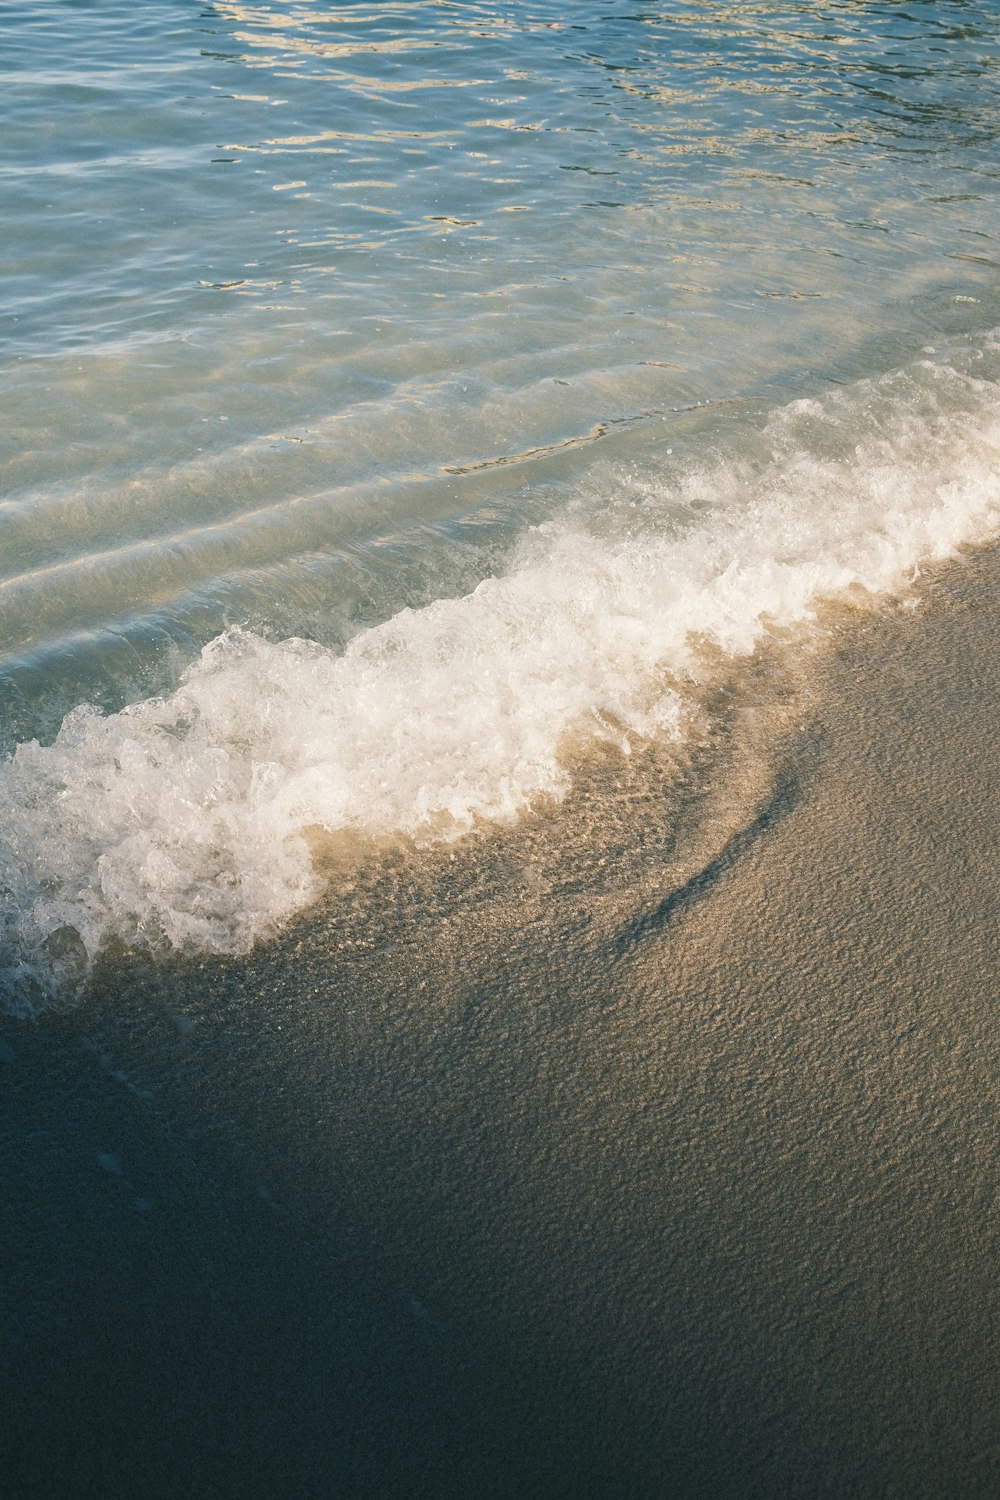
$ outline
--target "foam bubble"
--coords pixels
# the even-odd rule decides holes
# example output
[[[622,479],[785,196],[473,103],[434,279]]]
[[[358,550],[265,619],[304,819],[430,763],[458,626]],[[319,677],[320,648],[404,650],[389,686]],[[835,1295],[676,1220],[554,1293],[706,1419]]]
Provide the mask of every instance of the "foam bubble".
[[[900,590],[916,565],[993,534],[1000,519],[1000,405],[991,374],[1000,345],[992,341],[947,360],[929,357],[907,370],[780,410],[724,453],[680,469],[661,483],[618,476],[600,525],[571,515],[528,532],[507,575],[485,579],[470,595],[403,612],[356,637],[341,655],[301,639],[274,644],[238,628],[213,641],[170,696],[137,704],[109,717],[85,706],[68,715],[53,745],[24,744],[0,768],[4,816],[0,861],[5,987],[12,1006],[26,1009],[73,994],[108,938],[214,953],[242,952],[316,897],[318,886],[305,834],[308,827],[452,839],[483,821],[512,819],[543,794],[562,796],[569,782],[562,754],[568,736],[680,735],[704,645],[736,657],[750,653],[769,630],[811,621],[819,600],[859,588],[878,595]]]

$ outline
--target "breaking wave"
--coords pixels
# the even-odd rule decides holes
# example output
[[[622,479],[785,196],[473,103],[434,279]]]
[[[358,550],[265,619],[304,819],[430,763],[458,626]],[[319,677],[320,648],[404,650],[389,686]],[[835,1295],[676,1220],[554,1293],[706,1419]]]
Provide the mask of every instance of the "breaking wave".
[[[819,601],[857,591],[886,596],[906,587],[916,567],[993,534],[1000,520],[1000,404],[995,381],[1000,343],[995,336],[890,374],[780,409],[713,453],[666,471],[660,480],[604,473],[607,494],[527,533],[506,575],[487,578],[469,595],[402,612],[355,637],[340,655],[300,638],[276,643],[236,628],[209,644],[172,693],[107,716],[85,705],[69,713],[54,744],[23,743],[0,768],[0,984],[9,1008],[26,1012],[77,994],[99,950],[110,939],[212,953],[242,953],[319,894],[307,829],[448,840],[492,820],[512,820],[543,796],[563,796],[569,782],[564,749],[572,738],[608,737],[627,749],[635,739],[684,734],[707,649],[736,658],[750,654],[768,633],[813,621]]]

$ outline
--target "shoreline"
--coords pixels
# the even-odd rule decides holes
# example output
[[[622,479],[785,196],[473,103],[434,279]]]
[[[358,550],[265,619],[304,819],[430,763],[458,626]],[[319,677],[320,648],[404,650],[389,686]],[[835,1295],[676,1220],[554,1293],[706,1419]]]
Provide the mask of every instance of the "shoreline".
[[[457,850],[349,867],[336,897],[243,961],[106,961],[77,1011],[0,1024],[7,1294],[3,1356],[11,1398],[0,1425],[6,1468],[19,1495],[442,1495],[991,1496],[1000,1481],[1000,1313],[995,1125],[1000,1099],[996,853],[1000,814],[995,725],[1000,721],[1000,544],[934,568],[916,591],[919,604],[866,615],[838,607],[823,642],[779,665],[763,655],[724,692],[721,733],[689,758],[670,750],[629,768],[600,762],[563,808]]]

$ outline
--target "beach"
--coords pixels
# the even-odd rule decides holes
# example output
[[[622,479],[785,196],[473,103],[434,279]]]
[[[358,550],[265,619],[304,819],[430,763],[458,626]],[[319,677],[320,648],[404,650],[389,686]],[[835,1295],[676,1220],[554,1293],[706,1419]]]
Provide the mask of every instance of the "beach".
[[[1000,696],[1000,308],[996,144],[1000,130],[1000,23],[988,0],[807,4],[521,0],[210,0],[28,0],[3,22],[0,522],[0,1488],[14,1500],[745,1500],[983,1500],[998,1493],[996,737]]]
[[[989,1496],[997,1490],[997,1079],[996,738],[1000,690],[1000,551],[987,548],[930,569],[902,604],[830,607],[809,645],[768,648],[711,689],[720,732],[692,756],[589,757],[564,805],[445,850],[326,850],[331,887],[318,906],[245,960],[104,960],[82,1007],[3,1025],[5,1262],[3,1454],[12,1494],[247,1495]]]

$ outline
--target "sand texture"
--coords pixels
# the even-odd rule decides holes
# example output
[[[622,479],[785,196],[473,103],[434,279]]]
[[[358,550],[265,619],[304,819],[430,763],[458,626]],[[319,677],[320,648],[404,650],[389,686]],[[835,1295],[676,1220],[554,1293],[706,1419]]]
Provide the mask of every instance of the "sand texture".
[[[109,959],[76,1011],[0,1027],[4,1391],[0,1439],[11,1496],[366,1496],[988,1497],[1000,1490],[1000,1232],[997,846],[1000,827],[1000,552],[990,551],[942,568],[919,586],[918,607],[832,613],[820,644],[787,643],[704,691],[705,724],[688,750],[580,764],[575,795],[561,808],[449,852],[320,848],[331,870],[331,898],[273,946],[237,963]]]

